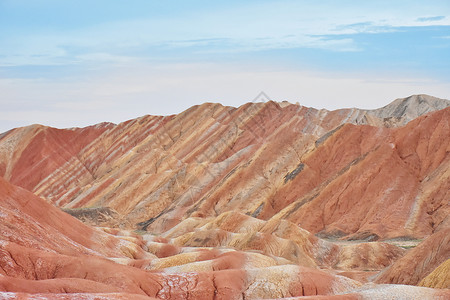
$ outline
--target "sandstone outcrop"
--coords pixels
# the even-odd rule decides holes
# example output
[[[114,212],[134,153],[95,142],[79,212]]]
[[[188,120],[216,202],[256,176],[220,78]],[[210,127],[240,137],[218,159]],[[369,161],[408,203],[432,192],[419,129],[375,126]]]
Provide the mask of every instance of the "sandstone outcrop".
[[[12,130],[0,135],[0,298],[39,299],[225,299],[375,299],[413,297],[424,299],[448,299],[450,295],[448,274],[450,251],[450,102],[424,95],[403,98],[377,110],[344,109],[335,111],[317,110],[287,103],[249,103],[237,108],[207,103],[173,116],[146,116],[118,124],[104,123],[84,128],[58,129],[37,125]]]
[[[448,259],[440,265],[432,272],[420,281],[419,286],[429,287],[433,288],[450,289],[450,259]]]
[[[60,293],[79,294],[103,293],[105,297],[112,292],[111,298],[118,298],[133,294],[166,299],[181,299],[189,297],[196,299],[210,298],[214,296],[219,299],[257,298],[261,296],[275,297],[310,295],[325,295],[343,292],[360,286],[359,282],[316,269],[303,267],[274,259],[272,264],[266,265],[264,255],[250,257],[249,263],[253,263],[254,268],[246,269],[242,263],[242,253],[234,253],[219,255],[215,253],[201,253],[204,260],[211,260],[213,266],[209,271],[197,268],[195,272],[159,272],[165,263],[159,261],[152,265],[160,265],[152,272],[146,271],[156,257],[146,251],[144,240],[132,234],[115,229],[93,229],[29,192],[13,185],[0,178],[0,212],[2,218],[0,236],[0,289],[5,296],[36,297],[29,293],[56,294],[50,298],[58,299]]]
[[[31,190],[47,176],[64,165],[68,161],[72,161],[72,164],[81,170],[87,169],[83,163],[77,159],[78,153],[107,130],[111,129],[114,125],[110,123],[102,123],[97,125],[84,128],[59,129],[38,125],[14,129],[0,135],[0,175],[10,182],[14,184],[25,188]]]
[[[381,242],[361,243],[336,243],[317,238],[309,232],[286,220],[276,220],[264,221],[236,212],[226,212],[213,219],[186,219],[162,235],[165,239],[157,238],[157,239],[144,235],[149,251],[157,256],[161,248],[176,249],[176,255],[163,260],[167,263],[173,259],[179,260],[183,263],[196,261],[197,254],[187,253],[180,254],[185,247],[230,249],[243,251],[240,257],[238,266],[247,268],[258,267],[252,263],[260,263],[264,266],[284,264],[297,264],[309,267],[331,268],[342,271],[379,271],[390,265],[405,254],[405,250],[390,244]],[[210,262],[204,262],[203,267],[209,269],[214,269]],[[245,251],[260,251],[258,255],[252,252],[245,253]],[[183,271],[188,267],[183,265]],[[231,255],[228,251],[225,255]],[[162,266],[158,264],[158,269]]]
[[[420,282],[443,263],[450,257],[450,228],[446,228],[430,236],[415,248],[410,250],[405,256],[399,259],[380,274],[376,280],[379,283],[384,283],[405,284],[416,285]],[[441,274],[439,269],[430,279]],[[442,274],[443,276],[439,281],[444,280],[448,274]]]
[[[149,297],[134,294],[118,293],[74,293],[70,294],[62,293],[26,293],[4,292],[0,292],[0,298],[3,299],[40,300],[44,299],[51,300],[127,300],[131,299],[142,300],[148,300],[157,299]]]
[[[236,210],[267,221],[272,217],[287,219],[314,233],[326,236],[373,240],[405,236],[423,238],[448,219],[449,159],[447,147],[449,143],[449,101],[419,95],[395,101],[382,109],[371,111],[348,109],[334,111],[318,110],[295,105],[280,105],[275,102],[251,103],[235,108],[209,103],[193,107],[178,115],[164,117],[146,116],[116,125],[102,124],[84,129],[62,130],[34,126],[10,131],[0,138],[0,163],[6,180],[26,188],[60,207],[71,209],[87,207],[111,210],[118,213],[114,225],[100,215],[98,225],[110,225],[162,233],[188,217],[215,217],[226,211]],[[388,114],[400,120],[386,127],[383,120]],[[388,128],[402,125],[413,118],[427,112],[432,112],[399,128]]]
[[[279,217],[291,220],[307,230],[329,236],[347,236],[347,239],[359,239],[376,240],[380,238],[411,237],[421,238],[430,234],[444,221],[449,212],[450,180],[449,174],[450,157],[448,149],[450,134],[450,109],[448,108],[416,119],[404,127],[391,130],[366,126],[345,125],[307,157],[303,158],[305,169],[292,181],[295,187],[279,190],[276,198],[290,203],[279,213]],[[313,187],[304,192],[307,186]],[[299,194],[304,196],[296,198]]]

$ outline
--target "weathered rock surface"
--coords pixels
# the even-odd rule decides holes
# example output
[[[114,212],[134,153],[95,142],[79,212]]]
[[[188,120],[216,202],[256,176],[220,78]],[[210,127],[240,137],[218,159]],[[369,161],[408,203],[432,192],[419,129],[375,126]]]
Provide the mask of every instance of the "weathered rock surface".
[[[375,281],[379,283],[386,283],[405,284],[416,285],[440,265],[446,261],[450,256],[450,228],[446,228],[432,235],[416,247],[412,249],[403,257],[398,260],[388,268],[381,273]],[[437,281],[445,280],[445,277],[449,274],[441,274],[439,271],[432,277],[444,275],[443,277]]]
[[[450,109],[448,101],[422,95],[397,100],[385,107],[372,111],[352,109],[332,111],[318,110],[285,103],[251,103],[235,108],[207,103],[173,116],[146,116],[116,125],[107,123],[80,129],[56,129],[38,125],[15,129],[0,135],[0,298],[39,299],[239,299],[279,298],[312,299],[399,299],[418,296],[422,299],[448,299],[450,291],[433,288],[448,288],[448,274],[450,222]],[[425,239],[416,247],[407,251],[391,241]],[[391,283],[427,286],[422,288]]]
[[[383,118],[390,115],[399,119],[388,126],[401,126],[414,117],[449,105],[449,101],[422,95],[397,100],[380,110],[368,111],[353,109],[329,111],[275,103],[251,103],[235,108],[212,104],[196,106],[178,115],[163,117],[147,116],[116,125],[102,124],[84,129],[62,130],[34,126],[10,131],[0,138],[0,165],[6,179],[29,190],[61,207],[69,209],[88,207],[112,209],[120,215],[115,220],[120,227],[142,229],[161,234],[187,217],[213,217],[227,211],[235,210],[266,220],[272,217],[287,219],[314,233],[330,236],[372,240],[405,236],[420,238],[427,236],[442,223],[448,222],[449,174],[449,108],[419,118],[400,128],[387,128]],[[106,222],[98,225],[112,225]]]
[[[432,272],[424,278],[423,278],[419,284],[419,286],[429,287],[434,288],[439,288],[444,289],[442,288],[450,289],[450,259],[448,259],[440,265]]]
[[[14,294],[2,293],[6,297],[38,297],[29,293],[38,293],[42,294],[55,293],[53,299],[64,298],[60,293],[81,293],[79,297],[92,293],[111,294],[112,299],[134,294],[165,299],[202,299],[215,297],[219,299],[233,299],[267,297],[276,297],[342,293],[360,286],[359,282],[316,269],[303,267],[292,264],[285,264],[280,260],[268,265],[257,262],[266,260],[264,255],[250,257],[255,268],[246,269],[240,261],[241,253],[222,255],[203,253],[203,260],[211,260],[213,268],[209,270],[196,269],[196,272],[150,272],[142,269],[146,266],[150,266],[156,257],[145,251],[144,240],[116,229],[93,229],[84,224],[22,188],[15,187],[0,177],[0,214],[2,218],[0,236],[0,291]]]
[[[96,226],[118,227],[119,223],[119,219],[120,217],[116,211],[108,207],[92,207],[94,208],[62,209],[63,211],[80,220],[84,223],[89,225]]]
[[[71,161],[73,166],[81,170],[85,170],[86,166],[77,158],[79,152],[106,131],[112,128],[114,125],[110,123],[102,123],[97,125],[84,128],[60,129],[37,125],[14,129],[0,135],[0,175],[12,183],[25,188],[31,190],[47,176],[64,165],[67,161]]]
[[[319,232],[323,235],[340,237],[345,235],[349,239],[359,239],[376,240],[380,238],[411,237],[421,238],[430,234],[442,223],[449,214],[450,180],[450,154],[449,150],[450,128],[450,109],[448,108],[416,119],[404,127],[391,130],[366,126],[345,125],[319,147],[303,160],[306,167],[292,182],[296,187],[280,189],[274,199],[290,203],[276,217],[288,219],[313,232]],[[305,191],[307,185],[312,187]]]
[[[44,299],[51,300],[127,300],[131,299],[140,300],[148,300],[157,299],[150,297],[133,294],[119,293],[73,293],[69,294],[63,293],[26,293],[4,292],[0,292],[0,299],[18,299],[23,300],[27,299],[32,300],[40,300]]]
[[[433,111],[440,110],[450,106],[450,102],[434,97],[426,95],[415,95],[405,98],[397,99],[391,103],[381,108],[367,111],[368,114],[373,115],[383,120],[385,124],[389,126],[390,124],[397,125],[404,125],[422,115]]]
[[[352,292],[360,297],[359,299],[377,300],[392,299],[396,300],[411,299],[424,299],[431,300],[435,299],[442,300],[448,299],[450,296],[450,290],[440,290],[420,287],[401,285],[378,285],[374,286],[370,284],[358,290]]]
[[[436,299],[441,300],[446,300],[450,295],[450,290],[441,290],[419,287],[414,287],[402,285],[378,285],[376,286],[369,284],[359,289],[355,290],[350,293],[346,293],[341,295],[323,296],[315,296],[299,297],[285,298],[283,299],[296,300],[314,299],[329,300],[383,300],[387,299],[394,300],[417,299],[432,300]]]
[[[138,240],[122,239],[87,226],[31,193],[21,188],[11,185],[0,177],[0,215],[2,219],[0,223],[0,238],[5,242],[10,242],[25,247],[69,255],[75,255],[90,254],[109,257],[145,258],[149,256],[141,247],[142,241]]]
[[[162,235],[166,240],[159,239],[159,243],[155,243],[151,237],[144,235],[149,251],[160,257],[159,250],[162,246],[158,246],[154,244],[162,244],[167,249],[175,249],[176,254],[182,253],[185,247],[217,248],[222,249],[226,248],[244,251],[259,251],[258,257],[252,252],[240,254],[240,267],[245,266],[245,268],[284,264],[298,264],[309,267],[331,268],[343,271],[379,271],[388,266],[405,254],[405,250],[390,244],[380,242],[362,243],[336,243],[323,240],[316,237],[307,231],[286,220],[276,220],[264,221],[236,212],[226,212],[213,219],[186,219]],[[186,254],[177,255],[164,259],[166,264],[172,260],[182,259],[183,271],[187,269],[186,263],[195,261],[194,253],[189,253],[189,260]],[[213,265],[209,262],[203,264],[202,268],[214,269]],[[163,267],[158,263],[158,268]],[[261,266],[253,263],[261,263]],[[169,266],[178,265],[174,263]],[[230,251],[225,254],[230,255]]]

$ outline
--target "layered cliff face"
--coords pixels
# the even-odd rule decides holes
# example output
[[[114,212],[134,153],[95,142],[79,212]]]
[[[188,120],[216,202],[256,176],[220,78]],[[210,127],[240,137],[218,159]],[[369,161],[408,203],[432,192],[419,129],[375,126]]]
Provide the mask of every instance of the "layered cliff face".
[[[97,125],[84,128],[62,129],[64,130],[38,125],[34,125],[27,127],[14,129],[0,135],[0,176],[12,183],[25,188],[31,190],[49,174],[60,168],[68,161],[72,161],[73,165],[80,169],[85,169],[86,167],[77,157],[80,151],[114,125],[110,123],[103,123]]]
[[[412,121],[404,127],[386,128],[383,120],[390,114],[399,120],[399,125],[419,114],[448,105],[448,101],[424,96],[417,96],[397,100],[382,109],[371,111],[348,109],[333,111],[317,110],[294,105],[280,105],[274,102],[247,104],[238,108],[224,107],[218,104],[206,104],[194,107],[176,116],[160,117],[147,116],[117,125],[107,124],[76,130],[60,130],[35,126],[12,130],[0,139],[0,155],[4,178],[63,208],[106,207],[117,212],[123,228],[138,228],[161,234],[187,217],[211,217],[234,210],[265,220],[272,218],[289,220],[312,232],[327,236],[374,240],[405,236],[422,238],[432,233],[448,216],[449,181],[449,109],[443,109]]]
[[[393,284],[405,284],[444,288],[447,282],[448,236],[450,205],[450,101],[419,95],[397,100],[385,107],[375,110],[344,109],[335,111],[317,110],[287,103],[249,103],[238,108],[207,103],[173,116],[146,116],[116,125],[105,123],[85,128],[58,129],[37,125],[15,129],[0,135],[0,235],[2,256],[0,272],[0,291],[12,292],[11,296],[29,298],[78,299],[96,294],[99,299],[147,299],[153,297],[163,299],[246,299],[294,297],[320,295],[334,299],[356,299],[378,295],[421,295],[425,298],[449,297],[449,292],[422,287],[407,287]],[[410,250],[405,250],[401,241],[417,245],[416,239],[425,239],[420,245]],[[84,224],[64,212],[83,220]],[[374,280],[379,284],[366,285]]]

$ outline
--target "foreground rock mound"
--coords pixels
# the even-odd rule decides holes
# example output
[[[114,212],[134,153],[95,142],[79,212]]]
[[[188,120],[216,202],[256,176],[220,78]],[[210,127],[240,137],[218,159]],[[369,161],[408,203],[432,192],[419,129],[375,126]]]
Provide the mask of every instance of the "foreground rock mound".
[[[275,239],[289,238],[297,247],[298,255],[291,260],[274,255],[279,251],[274,248],[256,252],[264,242],[251,242],[256,238],[244,239],[235,244],[244,250],[237,251],[234,247],[206,248],[202,243],[187,247],[189,239],[184,238],[190,233],[178,226],[165,234],[166,238],[148,235],[140,237],[128,232],[115,229],[94,229],[89,227],[30,193],[0,179],[0,212],[3,219],[0,237],[0,250],[2,257],[0,264],[0,297],[20,297],[24,299],[37,299],[41,297],[49,299],[116,299],[203,299],[215,297],[219,299],[249,299],[294,297],[320,295],[329,296],[341,294],[350,299],[369,292],[355,290],[362,286],[360,282],[317,268],[317,264],[324,266],[345,262],[348,249],[340,253],[341,246],[321,240],[285,220],[267,222],[237,213],[227,213],[217,218],[203,221],[203,228],[198,231],[219,229],[230,234],[245,234],[243,224],[249,224],[246,233],[255,236],[273,235]],[[175,243],[178,254],[156,256],[150,252],[156,249],[155,244],[169,245]],[[448,295],[424,288],[420,292],[431,296]],[[312,267],[298,266],[304,263],[312,264]],[[355,248],[359,253],[362,249],[356,244]]]
[[[450,259],[448,259],[438,267],[431,273],[424,278],[423,278],[419,284],[421,286],[444,289],[450,289]]]
[[[166,245],[173,245],[177,247],[179,253],[183,247],[215,247],[235,249],[241,251],[256,250],[278,262],[297,264],[310,267],[325,267],[343,271],[353,270],[378,271],[390,265],[405,254],[405,250],[390,244],[378,242],[364,243],[336,243],[320,239],[307,231],[288,221],[273,219],[269,221],[264,221],[235,212],[228,212],[220,215],[216,218],[206,219],[186,219],[161,236],[168,238],[164,241]],[[251,253],[246,253],[245,262],[254,258],[248,257]],[[150,241],[147,245],[149,249],[153,248]],[[144,239],[148,238],[144,234]]]
[[[24,293],[114,293],[112,297],[122,297],[120,293],[134,294],[167,299],[182,299],[189,296],[195,299],[211,298],[214,294],[219,299],[230,299],[243,297],[256,298],[262,295],[273,297],[330,294],[346,291],[359,286],[359,283],[347,278],[330,274],[319,270],[291,265],[278,265],[266,268],[244,269],[240,266],[234,267],[224,265],[221,269],[194,273],[151,273],[140,268],[151,263],[156,257],[145,251],[143,240],[130,235],[127,239],[118,232],[114,235],[108,234],[104,230],[92,229],[25,190],[14,186],[0,178],[0,212],[3,219],[0,237],[0,250],[2,257],[0,264],[0,290],[5,292]],[[269,290],[259,290],[260,285],[271,286]]]

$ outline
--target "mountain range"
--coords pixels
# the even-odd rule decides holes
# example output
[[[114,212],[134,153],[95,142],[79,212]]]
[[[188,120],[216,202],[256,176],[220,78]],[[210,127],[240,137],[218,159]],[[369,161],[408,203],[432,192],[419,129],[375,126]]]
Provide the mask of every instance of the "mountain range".
[[[297,297],[322,295],[331,299],[382,299],[383,294],[401,298],[410,295],[433,299],[450,297],[450,101],[425,95],[412,95],[375,110],[350,109],[320,110],[286,102],[247,103],[237,108],[211,103],[194,106],[178,115],[164,116],[148,115],[118,124],[103,123],[83,128],[59,129],[36,125],[13,129],[0,135],[0,249],[2,256],[0,263],[0,297],[8,295],[27,298],[72,299],[94,296],[98,299],[210,299],[248,299]]]

